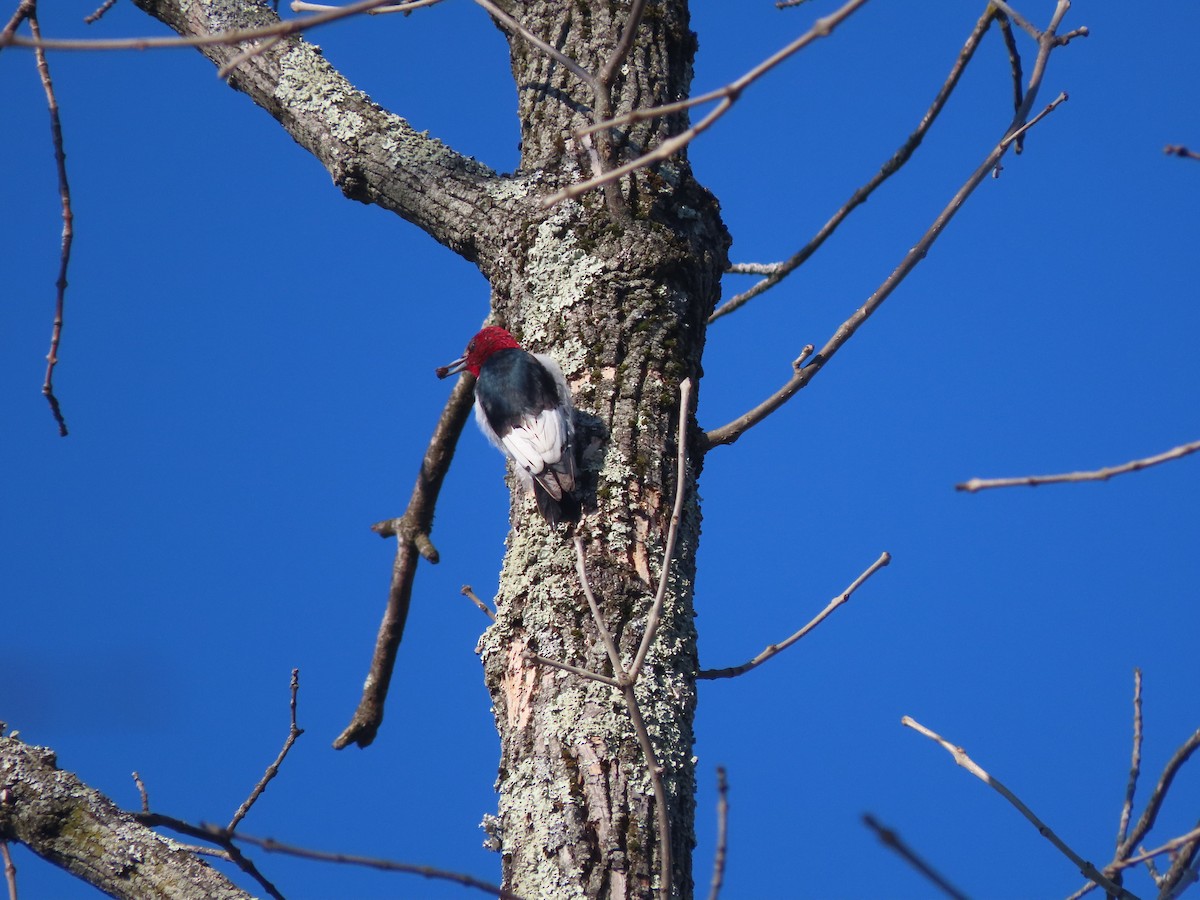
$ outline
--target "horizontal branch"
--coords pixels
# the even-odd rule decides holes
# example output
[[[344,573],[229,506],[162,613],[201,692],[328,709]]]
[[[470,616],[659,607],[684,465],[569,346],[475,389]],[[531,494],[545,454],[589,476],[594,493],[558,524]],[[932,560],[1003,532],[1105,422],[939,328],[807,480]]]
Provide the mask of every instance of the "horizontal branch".
[[[545,198],[542,202],[546,208],[603,185],[615,181],[632,172],[668,158],[683,149],[696,137],[710,127],[729,110],[747,87],[790,57],[817,40],[829,36],[838,25],[865,4],[868,0],[851,0],[826,17],[816,20],[810,30],[724,87],[689,99],[651,108],[641,109],[594,124],[578,134],[578,138],[596,131],[661,117],[710,102],[719,101],[717,106],[697,123],[679,134],[665,140],[651,151],[633,160],[585,181],[574,184]]]
[[[1187,456],[1200,450],[1200,441],[1195,441],[1154,456],[1134,460],[1124,464],[1095,470],[1040,476],[1026,476],[1006,478],[986,479],[976,478],[955,485],[955,490],[973,493],[982,490],[1018,486],[1035,486],[1059,483],[1071,483],[1093,481],[1104,481],[1119,475],[1137,471]]]

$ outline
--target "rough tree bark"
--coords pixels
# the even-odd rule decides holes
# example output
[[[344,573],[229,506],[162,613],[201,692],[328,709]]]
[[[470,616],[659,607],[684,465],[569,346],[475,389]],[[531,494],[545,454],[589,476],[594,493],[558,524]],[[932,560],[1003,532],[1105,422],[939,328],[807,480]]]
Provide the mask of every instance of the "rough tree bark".
[[[692,591],[700,518],[694,485],[702,457],[694,452],[686,485],[677,485],[673,469],[679,381],[699,377],[706,319],[717,301],[728,241],[716,204],[680,157],[600,191],[543,210],[542,197],[592,173],[594,151],[607,167],[645,151],[686,126],[685,115],[654,119],[595,139],[595,151],[573,134],[601,117],[688,96],[695,45],[685,0],[650,2],[628,57],[596,89],[520,37],[509,36],[522,139],[521,169],[505,177],[441,144],[369,101],[304,40],[288,37],[237,67],[230,79],[324,164],[345,196],[392,210],[477,265],[492,285],[492,316],[532,351],[553,351],[574,391],[576,404],[606,436],[588,466],[591,512],[581,526],[590,579],[623,653],[633,653],[656,587],[674,492],[683,489],[687,499],[661,630],[637,689],[668,789],[673,848],[672,896],[690,898],[695,776],[691,759],[696,660]],[[649,773],[617,690],[523,660],[526,651],[603,671],[610,671],[585,605],[568,536],[548,530],[526,499],[516,494],[494,625],[479,644],[501,740],[499,816],[491,833],[502,855],[504,887],[529,898],[644,897],[658,891],[660,850]],[[630,0],[535,0],[499,4],[507,14],[591,73],[602,73],[630,16]],[[246,0],[135,0],[142,9],[184,35],[268,25],[277,20],[269,7]],[[201,50],[219,66],[234,58],[242,48],[213,45]]]
[[[141,824],[69,772],[58,769],[54,753],[46,748],[29,746],[12,737],[0,737],[0,839],[20,841],[36,853],[114,897],[136,900],[149,897],[168,897],[180,900],[248,900],[249,896],[189,851]]]

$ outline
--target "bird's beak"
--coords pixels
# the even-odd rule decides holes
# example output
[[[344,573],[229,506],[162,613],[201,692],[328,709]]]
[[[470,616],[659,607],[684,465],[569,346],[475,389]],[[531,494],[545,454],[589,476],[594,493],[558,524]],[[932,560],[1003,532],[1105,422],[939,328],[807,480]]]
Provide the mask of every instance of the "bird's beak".
[[[443,379],[452,374],[456,374],[465,370],[467,359],[466,353],[464,355],[455,360],[448,365],[439,367],[434,371],[439,379]]]

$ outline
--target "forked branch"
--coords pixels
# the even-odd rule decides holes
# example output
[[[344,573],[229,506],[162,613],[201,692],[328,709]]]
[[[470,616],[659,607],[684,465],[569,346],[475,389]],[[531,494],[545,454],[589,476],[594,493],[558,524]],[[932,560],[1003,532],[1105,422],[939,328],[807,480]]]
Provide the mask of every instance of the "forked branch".
[[[1097,883],[1113,896],[1125,900],[1139,900],[1135,896],[1097,870],[1095,866],[1077,854],[1025,804],[997,779],[984,770],[969,757],[963,748],[952,744],[946,739],[907,716],[901,719],[902,724],[933,740],[950,753],[957,764],[993,788],[1007,800],[1048,840],[1077,866],[1084,876]]]

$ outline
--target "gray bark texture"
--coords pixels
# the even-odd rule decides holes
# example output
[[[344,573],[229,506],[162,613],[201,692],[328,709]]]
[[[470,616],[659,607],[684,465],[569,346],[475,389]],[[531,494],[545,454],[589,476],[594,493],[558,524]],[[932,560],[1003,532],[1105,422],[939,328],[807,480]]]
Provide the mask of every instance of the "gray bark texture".
[[[693,421],[688,483],[677,485],[674,467],[680,380],[699,379],[707,318],[717,302],[729,242],[715,200],[694,179],[684,156],[626,177],[611,192],[595,191],[544,210],[542,197],[593,174],[589,148],[576,131],[607,116],[687,97],[696,45],[685,0],[651,0],[627,57],[594,88],[521,38],[509,35],[522,139],[522,162],[516,174],[499,175],[382,109],[344,79],[310,43],[287,36],[237,68],[229,79],[321,161],[346,197],[392,210],[478,266],[491,284],[492,317],[531,351],[553,353],[563,368],[592,443],[583,471],[589,510],[576,530],[586,543],[588,576],[627,665],[643,632],[660,573],[675,491],[687,496],[661,629],[636,688],[667,786],[672,844],[671,896],[690,899],[695,783],[692,754],[697,659],[692,600],[700,516],[695,484],[702,458]],[[501,741],[499,814],[492,835],[501,854],[504,887],[527,898],[641,898],[659,893],[661,848],[649,773],[619,690],[525,660],[526,652],[612,674],[581,590],[569,533],[549,530],[526,497],[514,493],[511,530],[497,599],[498,619],[478,643]],[[532,32],[595,75],[604,71],[630,14],[631,0],[509,0],[498,5]],[[138,6],[182,34],[193,35],[268,25],[278,21],[269,6],[248,0],[135,0]],[[595,147],[607,168],[632,158],[687,127],[685,113],[596,134]],[[234,58],[245,48],[216,45],[200,48],[218,66]]]
[[[249,896],[190,852],[135,821],[104,796],[80,781],[74,774],[58,769],[54,752],[46,748],[28,745],[13,737],[0,737],[0,840],[21,842],[39,855],[112,896],[134,900],[157,898],[177,900],[248,900]]]

